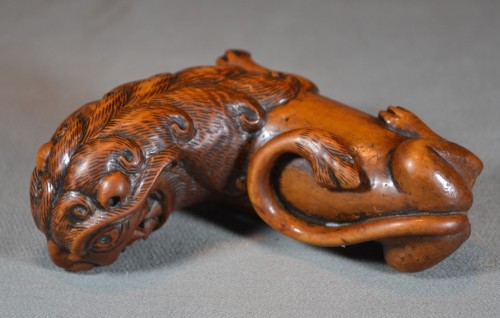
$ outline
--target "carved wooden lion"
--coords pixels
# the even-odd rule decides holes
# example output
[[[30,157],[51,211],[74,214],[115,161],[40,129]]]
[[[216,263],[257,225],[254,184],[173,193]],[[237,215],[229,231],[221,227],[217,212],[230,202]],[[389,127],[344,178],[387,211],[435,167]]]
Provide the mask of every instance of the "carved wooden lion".
[[[75,271],[112,263],[126,246],[138,239],[144,239],[164,224],[172,211],[208,200],[221,200],[243,205],[251,204],[259,216],[273,228],[295,239],[320,246],[339,246],[374,240],[383,243],[387,263],[401,271],[421,271],[442,260],[462,244],[471,232],[466,213],[472,205],[472,187],[482,168],[481,160],[467,150],[438,136],[411,112],[399,107],[390,107],[376,118],[320,95],[314,84],[299,76],[269,70],[254,63],[247,52],[229,51],[212,66],[190,68],[174,74],[167,73],[118,86],[98,101],[85,105],[69,116],[56,131],[51,140],[40,148],[31,182],[31,207],[36,226],[47,235],[49,255],[58,266]]]

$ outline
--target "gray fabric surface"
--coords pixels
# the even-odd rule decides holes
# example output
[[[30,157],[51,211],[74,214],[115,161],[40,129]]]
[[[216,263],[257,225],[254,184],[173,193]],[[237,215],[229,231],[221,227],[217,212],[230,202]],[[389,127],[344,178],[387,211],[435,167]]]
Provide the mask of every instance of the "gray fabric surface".
[[[302,317],[351,316],[388,317],[498,317],[500,310],[499,190],[500,186],[500,1],[495,1],[186,1],[0,1],[0,317],[124,316],[191,317]],[[304,75],[316,82],[322,93],[373,114],[390,104],[406,105],[440,134],[472,150],[484,161],[485,169],[475,188],[475,202],[470,212],[473,235],[456,253],[432,269],[417,274],[399,274],[380,261],[378,250],[371,245],[343,250],[311,247],[286,238],[255,219],[231,217],[214,211],[205,214],[182,211],[174,214],[166,226],[147,240],[132,245],[114,265],[84,273],[69,273],[55,267],[48,258],[44,236],[34,227],[29,207],[28,184],[37,148],[49,139],[58,124],[77,107],[100,96],[118,84],[166,71],[176,71],[188,66],[210,64],[228,47],[243,48],[252,52],[256,60],[269,67]]]

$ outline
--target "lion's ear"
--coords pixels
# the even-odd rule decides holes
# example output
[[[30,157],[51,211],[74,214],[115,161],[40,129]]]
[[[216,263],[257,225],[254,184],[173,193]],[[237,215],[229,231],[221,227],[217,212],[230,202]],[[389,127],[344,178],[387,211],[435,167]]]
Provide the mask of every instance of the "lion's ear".
[[[140,189],[138,189],[139,197],[143,196],[151,188],[153,184],[162,172],[173,168],[180,162],[181,158],[181,154],[180,150],[176,147],[172,147],[160,152],[153,155],[148,159],[146,164],[147,166],[146,170],[142,178]]]
[[[162,172],[163,170],[172,168],[176,166],[179,162],[181,158],[181,154],[180,150],[176,147],[170,147],[170,148],[155,154],[150,157],[147,161],[147,166],[150,171],[157,171],[158,174]]]
[[[46,165],[48,157],[52,148],[53,144],[51,141],[50,141],[42,145],[38,151],[36,158],[36,162],[35,167],[36,171],[41,174],[45,172]]]

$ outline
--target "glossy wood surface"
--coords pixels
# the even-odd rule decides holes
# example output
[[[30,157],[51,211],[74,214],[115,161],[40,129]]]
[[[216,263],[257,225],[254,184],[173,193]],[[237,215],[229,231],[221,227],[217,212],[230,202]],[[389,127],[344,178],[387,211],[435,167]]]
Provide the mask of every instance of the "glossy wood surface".
[[[383,246],[387,263],[400,271],[419,271],[433,266],[456,250],[471,234],[467,213],[472,204],[472,188],[483,167],[481,161],[466,149],[440,137],[411,112],[401,107],[391,106],[375,117],[320,95],[312,82],[299,76],[269,70],[254,63],[247,52],[232,50],[217,60],[217,66],[193,67],[174,74],[168,73],[119,86],[99,100],[83,106],[64,121],[49,142],[40,148],[31,182],[31,206],[36,226],[47,235],[49,255],[58,266],[75,271],[112,263],[126,246],[139,239],[144,239],[163,225],[174,210],[208,201],[218,201],[244,206],[250,205],[267,224],[289,237],[318,246],[339,246],[378,240]]]

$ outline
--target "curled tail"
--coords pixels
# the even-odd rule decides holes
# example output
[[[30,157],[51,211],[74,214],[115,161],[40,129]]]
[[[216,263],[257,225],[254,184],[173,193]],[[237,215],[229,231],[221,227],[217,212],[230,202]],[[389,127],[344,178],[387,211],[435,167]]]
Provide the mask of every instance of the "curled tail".
[[[249,165],[247,186],[250,199],[254,208],[262,219],[275,229],[295,239],[318,245],[325,245],[325,231],[338,231],[337,227],[328,229],[321,225],[311,224],[305,218],[301,218],[297,213],[292,214],[287,210],[276,195],[271,180],[271,172],[277,161],[283,154],[292,153],[298,155],[306,159],[312,168],[316,182],[322,187],[333,191],[354,189],[360,186],[361,180],[359,167],[344,142],[329,132],[317,129],[304,128],[290,131],[277,136],[256,152]],[[329,246],[346,244],[336,240],[327,244]]]
[[[454,234],[464,223],[461,216],[451,216],[449,222],[443,223],[439,216],[426,216],[426,222],[422,222],[422,217],[416,216],[407,216],[400,218],[379,218],[351,223],[337,223],[333,220],[325,220],[319,223],[312,223],[308,220],[308,216],[305,212],[288,210],[278,197],[272,183],[271,176],[273,168],[280,157],[287,153],[297,154],[307,160],[311,166],[316,180],[319,185],[333,191],[343,191],[354,190],[362,184],[361,170],[346,144],[340,139],[328,132],[323,130],[305,128],[293,130],[282,134],[271,140],[256,152],[249,165],[247,180],[247,186],[249,197],[254,208],[260,217],[273,228],[294,239],[311,244],[321,246],[335,246],[348,245],[367,241],[378,240],[389,237],[403,237],[417,235]]]

